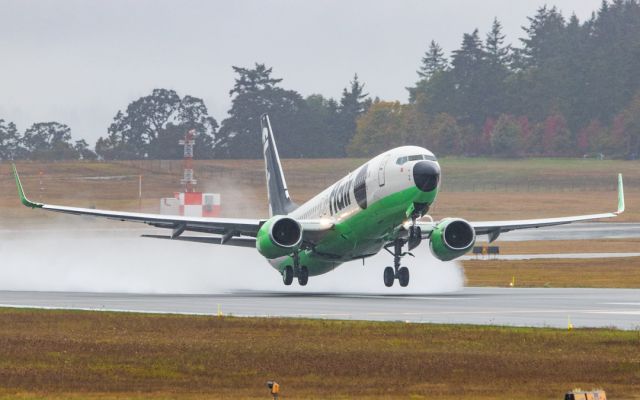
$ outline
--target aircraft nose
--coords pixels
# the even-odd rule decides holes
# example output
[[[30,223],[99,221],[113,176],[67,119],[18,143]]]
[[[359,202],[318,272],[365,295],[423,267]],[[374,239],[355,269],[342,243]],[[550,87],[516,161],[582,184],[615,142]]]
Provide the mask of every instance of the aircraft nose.
[[[437,163],[430,161],[418,161],[413,167],[413,176],[415,185],[423,192],[429,192],[434,190],[438,185],[440,174],[440,169]]]

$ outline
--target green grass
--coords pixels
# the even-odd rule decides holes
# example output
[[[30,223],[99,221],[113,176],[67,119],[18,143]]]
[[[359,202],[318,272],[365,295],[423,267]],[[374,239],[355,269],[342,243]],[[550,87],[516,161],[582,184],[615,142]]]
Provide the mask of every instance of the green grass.
[[[281,384],[285,398],[347,398],[351,399],[454,398],[510,399],[527,393],[539,398],[561,398],[564,392],[578,386],[583,388],[604,387],[611,398],[640,398],[636,390],[640,377],[640,332],[599,329],[579,329],[572,331],[545,329],[343,321],[130,314],[126,313],[0,309],[0,398],[176,398],[266,398],[265,380],[275,379]]]
[[[511,261],[507,260],[473,260],[463,261],[467,286],[502,286],[506,288],[515,277],[515,287],[560,287],[625,288],[640,288],[640,257],[631,257],[629,258],[573,259],[540,259]]]

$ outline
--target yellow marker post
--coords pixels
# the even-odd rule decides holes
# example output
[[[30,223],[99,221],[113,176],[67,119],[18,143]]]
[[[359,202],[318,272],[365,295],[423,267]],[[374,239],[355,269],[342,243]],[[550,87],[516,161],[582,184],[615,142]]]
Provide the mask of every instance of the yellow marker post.
[[[573,324],[571,323],[570,316],[568,316],[568,331],[571,331],[573,328]]]
[[[222,317],[223,316],[221,306],[222,305],[218,304],[217,312],[217,316],[220,317]]]
[[[512,281],[510,283],[510,287],[514,287],[515,285],[515,276],[516,275],[512,276]]]

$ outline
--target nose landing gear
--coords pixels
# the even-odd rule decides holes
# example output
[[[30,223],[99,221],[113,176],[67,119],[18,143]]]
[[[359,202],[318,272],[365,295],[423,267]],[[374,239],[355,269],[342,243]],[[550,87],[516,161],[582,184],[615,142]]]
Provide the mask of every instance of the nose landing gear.
[[[410,276],[408,268],[404,266],[400,266],[401,258],[407,255],[413,256],[413,254],[409,252],[402,252],[402,249],[406,241],[402,239],[396,239],[393,244],[394,251],[392,253],[387,246],[384,249],[394,256],[394,263],[393,267],[386,267],[383,274],[383,280],[386,287],[392,287],[396,277],[401,287],[405,287],[409,285]]]
[[[306,286],[308,282],[309,276],[309,272],[307,266],[300,266],[299,256],[298,253],[294,253],[293,258],[294,266],[287,265],[282,271],[283,283],[288,286],[292,284],[294,277],[298,279],[298,284],[301,286]]]

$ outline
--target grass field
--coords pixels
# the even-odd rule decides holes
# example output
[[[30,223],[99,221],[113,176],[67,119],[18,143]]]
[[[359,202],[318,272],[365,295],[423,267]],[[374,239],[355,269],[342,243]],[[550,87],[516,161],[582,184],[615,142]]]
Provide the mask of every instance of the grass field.
[[[580,259],[539,259],[514,261],[490,260],[475,261],[475,260],[463,261],[467,286],[500,286],[507,287],[514,277],[516,287],[590,287],[613,288],[640,288],[640,257],[624,258]]]
[[[518,287],[595,287],[620,288],[640,288],[640,257],[589,259],[546,259],[524,260],[499,260],[482,258],[462,261],[464,267],[467,286],[508,286],[514,277]],[[604,240],[542,241],[514,242],[499,242],[500,253],[504,255],[516,254],[609,253],[640,253],[640,239],[608,239]],[[482,245],[487,243],[477,243]]]
[[[560,399],[565,391],[575,388],[604,388],[611,399],[639,399],[640,373],[640,333],[636,331],[578,329],[570,332],[564,330],[340,321],[201,317],[100,312],[49,311],[0,309],[0,398],[106,399],[233,398],[253,399],[268,398],[264,382],[275,378],[282,386],[282,397],[294,399],[511,399],[515,398]]]

